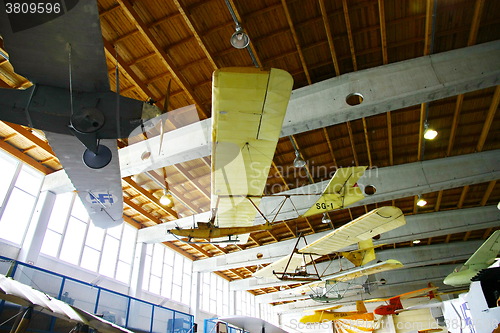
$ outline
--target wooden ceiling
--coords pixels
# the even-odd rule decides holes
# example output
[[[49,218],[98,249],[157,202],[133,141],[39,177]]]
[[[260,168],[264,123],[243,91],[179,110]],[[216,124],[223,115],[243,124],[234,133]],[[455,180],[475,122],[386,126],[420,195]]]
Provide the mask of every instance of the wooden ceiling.
[[[115,67],[119,67],[120,94],[142,100],[153,98],[162,109],[168,85],[171,80],[169,111],[195,103],[198,115],[185,120],[191,122],[211,117],[211,77],[214,69],[230,66],[253,66],[281,68],[291,73],[294,79],[294,90],[343,74],[500,39],[500,2],[496,0],[349,0],[254,0],[250,1],[224,0],[182,0],[164,1],[98,0],[111,89],[116,87]],[[328,169],[356,165],[384,167],[496,149],[500,149],[500,116],[497,111],[500,98],[500,90],[497,86],[352,121],[280,139],[266,187],[268,193],[326,180],[326,174],[311,173],[312,177],[297,177],[292,166],[295,145],[309,164]],[[169,188],[179,200],[172,211],[158,204],[163,189],[148,176],[144,174],[123,178],[125,220],[139,228],[173,220],[178,217],[210,210],[210,158],[206,157],[152,171],[150,175],[163,183],[166,176]],[[169,242],[168,246],[195,260],[293,238],[300,232],[307,234],[327,230],[331,226],[321,223],[321,215],[274,224],[273,230],[252,233],[247,245],[232,245],[225,247]],[[47,174],[62,167],[41,132],[0,121],[0,147]],[[500,182],[493,181],[426,194],[428,205],[418,209],[418,213],[456,209],[497,204],[500,199]],[[330,216],[337,227],[378,206],[391,204],[399,207],[408,215],[417,213],[415,196],[392,201],[331,212]],[[250,51],[234,49],[228,41],[236,27],[227,5],[233,6],[235,16],[251,38]],[[462,240],[487,238],[493,230],[488,229],[423,240],[423,245]],[[0,85],[19,88],[29,85],[26,79],[12,74],[7,60],[0,60]],[[217,272],[228,280],[247,278],[257,269],[253,266]],[[427,113],[429,123],[439,130],[439,137],[423,148],[423,124]],[[414,245],[400,243],[389,245],[395,248]],[[121,148],[129,144],[125,138],[117,143]],[[257,293],[274,291],[268,289],[253,291]]]

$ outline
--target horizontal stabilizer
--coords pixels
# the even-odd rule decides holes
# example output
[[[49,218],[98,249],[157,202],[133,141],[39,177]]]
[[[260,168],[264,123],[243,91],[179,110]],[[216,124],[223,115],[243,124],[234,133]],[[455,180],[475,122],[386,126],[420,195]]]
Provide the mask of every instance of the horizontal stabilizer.
[[[300,253],[309,253],[323,255],[338,251],[348,246],[361,241],[369,239],[375,236],[406,224],[404,215],[399,208],[391,206],[386,206],[371,211],[333,231],[299,250]]]

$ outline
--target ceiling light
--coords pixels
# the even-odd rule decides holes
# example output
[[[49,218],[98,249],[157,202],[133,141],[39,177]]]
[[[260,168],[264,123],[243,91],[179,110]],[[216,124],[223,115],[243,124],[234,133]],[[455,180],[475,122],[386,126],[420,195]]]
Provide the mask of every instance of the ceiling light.
[[[293,162],[294,167],[299,168],[305,167],[306,163],[300,156],[300,154],[296,149],[295,153],[296,157]]]
[[[415,240],[411,243],[415,244],[419,244],[421,241],[418,239]]]
[[[164,193],[160,199],[160,204],[169,208],[173,207],[173,203],[174,204],[172,196],[165,190]]]
[[[497,205],[497,207],[500,211],[500,201]]]
[[[246,48],[249,44],[250,40],[249,36],[244,32],[243,28],[239,25],[236,26],[236,30],[232,35],[230,41],[231,45],[236,48],[238,49],[242,49]]]
[[[416,206],[422,207],[426,205],[427,203],[427,201],[425,199],[421,198],[420,197],[416,204],[418,205]]]
[[[433,140],[438,134],[438,132],[436,130],[429,128],[425,130],[424,134],[424,138],[428,140]]]
[[[323,216],[321,222],[327,224],[325,223],[330,223],[332,222],[328,215],[326,214],[328,213],[323,213]]]

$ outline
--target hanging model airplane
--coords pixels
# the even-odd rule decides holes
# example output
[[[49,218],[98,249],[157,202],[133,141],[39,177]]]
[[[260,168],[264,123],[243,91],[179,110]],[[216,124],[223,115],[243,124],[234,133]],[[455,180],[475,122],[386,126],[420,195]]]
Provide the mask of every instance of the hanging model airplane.
[[[494,263],[497,256],[500,251],[500,230],[496,230],[479,248],[463,265],[458,267],[444,279],[443,283],[452,286],[458,287],[468,285],[471,283],[471,279],[482,270],[487,268]]]
[[[52,148],[55,152],[95,225],[104,228],[115,226],[123,221],[123,202],[120,172],[118,161],[116,138],[127,138],[134,128],[142,124],[142,120],[160,115],[161,111],[153,105],[125,97],[110,91],[108,73],[105,58],[98,9],[95,1],[63,1],[36,7],[37,11],[31,11],[15,13],[4,8],[0,13],[0,34],[10,62],[16,73],[28,78],[33,84],[26,90],[0,89],[0,120],[6,121],[43,130]]]
[[[259,195],[242,193],[250,189],[245,187],[245,181],[254,186],[258,184],[258,188],[251,189],[253,193],[263,192],[265,184],[271,163],[272,157],[270,152],[266,158],[269,164],[258,165],[265,168],[260,171],[256,169],[255,156],[262,153],[261,149],[253,152],[254,156],[249,164],[245,159],[232,163],[242,163],[239,173],[229,168],[223,171],[217,170],[224,173],[228,183],[222,183],[225,190],[243,189],[240,194],[232,194],[216,195],[211,198],[215,205],[211,219],[208,223],[198,223],[198,228],[180,228],[170,229],[169,232],[177,237],[186,237],[190,243],[192,239],[209,239],[212,243],[223,242],[211,239],[226,237],[231,237],[256,231],[272,229],[271,218],[274,222],[275,218],[267,216],[258,208],[258,203],[272,197],[285,196],[283,203],[295,195]],[[353,167],[339,168],[321,193],[311,193],[306,195],[318,197],[315,203],[301,216],[308,216],[345,207],[364,198],[362,191],[356,185],[357,180],[362,176],[367,167]],[[267,223],[253,225],[257,212]],[[246,170],[248,178],[238,177],[233,181],[234,173],[240,175]],[[226,210],[232,203],[240,207]],[[233,225],[228,227],[220,227],[226,225],[228,221],[233,221]],[[220,210],[218,205],[226,200],[225,206]],[[280,213],[279,207],[274,213],[274,217]],[[214,128],[214,132],[220,132],[221,128]],[[216,187],[218,182],[213,182],[211,186]],[[212,193],[219,191],[213,188]],[[246,223],[241,223],[243,218]],[[245,214],[240,215],[243,210]],[[217,126],[216,121],[213,126]],[[245,74],[241,73],[240,77]]]
[[[409,309],[405,309],[400,301],[402,300],[427,294],[430,300],[436,298],[434,291],[438,289],[438,287],[435,287],[430,284],[429,283],[429,287],[420,289],[402,294],[386,299],[375,299],[367,300],[367,302],[384,301],[389,303],[385,305],[381,305],[374,309],[373,313],[380,316],[396,314]]]
[[[313,261],[312,255],[321,256],[337,252],[350,245],[358,243],[358,250],[349,252],[341,252],[341,254],[349,260],[356,266],[355,270],[344,271],[334,275],[321,277],[321,279],[327,280],[344,281],[386,270],[401,267],[402,264],[394,260],[389,260],[369,267],[364,265],[375,259],[374,245],[371,238],[383,233],[406,224],[404,215],[399,208],[391,206],[378,208],[373,210],[331,232],[315,241],[293,252],[291,256],[285,257],[257,271],[253,275],[257,277],[275,277],[279,279],[292,279],[295,272],[299,267]],[[309,259],[304,258],[307,255]]]

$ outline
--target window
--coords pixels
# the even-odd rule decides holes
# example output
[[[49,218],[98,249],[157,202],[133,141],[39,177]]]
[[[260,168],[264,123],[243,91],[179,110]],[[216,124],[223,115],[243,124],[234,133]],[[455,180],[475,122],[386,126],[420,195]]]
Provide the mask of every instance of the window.
[[[35,206],[43,179],[43,174],[27,165],[21,163],[7,154],[0,152],[0,168],[2,171],[2,176],[0,180],[0,230],[2,230],[0,237],[16,244],[21,245],[30,222]]]
[[[180,302],[189,306],[191,302],[192,276],[192,261],[166,247],[164,244],[159,243],[157,244],[148,244],[146,247],[146,254],[144,264],[143,285],[143,289],[156,294],[175,301]]]
[[[95,226],[90,220],[87,212],[79,197],[74,193],[64,193],[56,196],[54,206],[51,214],[41,250],[43,254],[55,257],[67,262],[118,280],[129,284],[131,275],[136,243],[137,229],[126,223],[107,229],[102,229]]]

